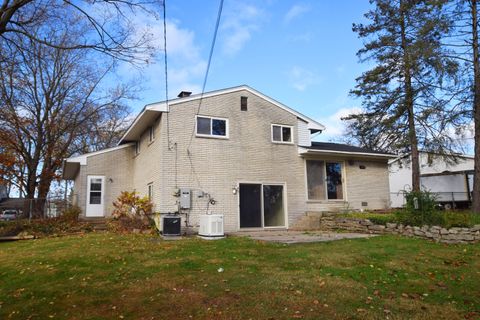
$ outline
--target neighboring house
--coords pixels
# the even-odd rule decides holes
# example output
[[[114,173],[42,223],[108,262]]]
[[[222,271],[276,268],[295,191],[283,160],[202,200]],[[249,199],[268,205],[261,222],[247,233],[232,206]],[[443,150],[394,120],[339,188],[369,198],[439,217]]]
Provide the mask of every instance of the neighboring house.
[[[422,190],[428,191],[434,193],[439,203],[443,203],[448,207],[468,207],[471,201],[471,193],[473,186],[474,160],[473,157],[464,155],[450,156],[445,157],[437,154],[424,152],[420,152],[420,182]],[[405,204],[404,191],[411,190],[412,181],[411,158],[409,155],[405,155],[389,161],[391,204],[393,208],[401,207]]]
[[[387,163],[391,155],[339,144],[312,142],[310,135],[324,131],[323,125],[247,86],[239,86],[198,95],[182,92],[177,99],[148,105],[141,111],[116,147],[67,159],[64,163],[63,177],[74,181],[74,201],[81,207],[84,217],[109,216],[112,211],[112,203],[123,190],[134,190],[151,198],[157,212],[166,213],[180,210],[189,225],[198,226],[199,215],[209,212],[223,214],[226,232],[247,228],[292,227],[308,211],[332,211],[344,209],[383,209],[389,206],[388,172]]]

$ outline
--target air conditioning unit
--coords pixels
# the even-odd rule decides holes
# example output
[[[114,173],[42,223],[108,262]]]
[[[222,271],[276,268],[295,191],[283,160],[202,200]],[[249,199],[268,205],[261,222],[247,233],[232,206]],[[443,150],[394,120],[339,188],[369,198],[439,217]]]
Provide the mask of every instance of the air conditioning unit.
[[[208,214],[204,215],[200,215],[200,221],[199,236],[206,239],[216,239],[224,237],[224,220],[223,215],[219,214]]]
[[[181,234],[181,217],[176,215],[163,215],[162,220],[162,234],[165,236],[180,236]]]

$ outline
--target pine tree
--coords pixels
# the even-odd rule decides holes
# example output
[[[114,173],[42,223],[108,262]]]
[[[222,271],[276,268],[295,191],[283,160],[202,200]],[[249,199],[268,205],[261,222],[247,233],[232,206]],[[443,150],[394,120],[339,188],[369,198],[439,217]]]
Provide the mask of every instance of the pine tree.
[[[411,156],[412,178],[412,190],[420,191],[419,147],[428,150],[442,150],[450,146],[451,141],[448,135],[449,122],[445,115],[448,104],[442,97],[444,79],[454,75],[457,68],[453,61],[445,58],[445,49],[441,44],[442,36],[448,32],[451,23],[444,12],[445,1],[395,0],[370,0],[376,6],[364,15],[370,24],[354,24],[353,29],[364,42],[364,46],[357,54],[362,62],[373,62],[374,66],[356,79],[358,85],[350,92],[361,99],[364,109],[363,113],[349,116],[351,132],[362,138],[358,139],[370,147],[397,152],[409,152]]]

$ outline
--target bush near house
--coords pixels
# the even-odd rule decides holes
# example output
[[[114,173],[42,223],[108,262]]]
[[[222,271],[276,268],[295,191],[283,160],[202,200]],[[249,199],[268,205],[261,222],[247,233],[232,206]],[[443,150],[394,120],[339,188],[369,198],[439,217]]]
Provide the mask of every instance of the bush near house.
[[[106,222],[110,230],[116,232],[127,232],[139,230],[145,231],[152,230],[154,226],[154,222],[151,218],[153,211],[153,203],[146,197],[141,197],[134,191],[130,192],[124,190],[113,204],[114,208],[112,214],[113,220]]]
[[[406,208],[397,210],[392,213],[380,213],[364,212],[348,213],[341,216],[352,218],[368,219],[375,224],[384,225],[387,223],[400,223],[404,225],[417,226],[422,226],[426,225],[430,226],[437,225],[445,228],[458,227],[471,227],[480,223],[480,215],[474,214],[468,211],[444,211],[437,208],[434,195],[428,192],[411,192],[406,194]]]

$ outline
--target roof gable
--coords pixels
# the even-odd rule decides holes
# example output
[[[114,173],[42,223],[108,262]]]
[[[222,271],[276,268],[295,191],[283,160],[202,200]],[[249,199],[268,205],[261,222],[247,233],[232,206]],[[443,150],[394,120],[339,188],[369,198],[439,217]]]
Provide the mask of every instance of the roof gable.
[[[246,91],[261,98],[282,109],[296,116],[303,121],[307,122],[309,130],[316,132],[325,130],[325,126],[318,122],[273,99],[254,89],[246,85],[212,91],[201,94],[189,95],[191,96],[169,100],[168,103],[165,101],[149,104],[144,107],[122,138],[119,143],[120,144],[135,140],[150,124],[150,121],[152,114],[159,114],[163,112],[169,112],[169,107],[178,104],[196,100],[203,99],[220,95],[241,91]]]

